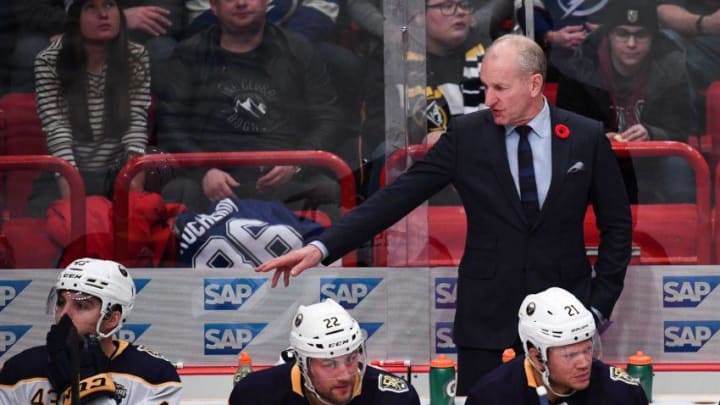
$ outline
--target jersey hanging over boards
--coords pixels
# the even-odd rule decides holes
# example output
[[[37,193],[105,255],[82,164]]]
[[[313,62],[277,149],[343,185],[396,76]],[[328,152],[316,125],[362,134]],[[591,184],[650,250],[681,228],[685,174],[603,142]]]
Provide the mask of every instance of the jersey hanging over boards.
[[[179,244],[177,267],[214,268],[227,268],[243,266],[255,267],[268,260],[282,255],[293,249],[303,246],[304,241],[320,234],[323,229],[318,223],[297,216],[278,201],[265,201],[246,199],[223,199],[212,206],[206,214],[187,212],[180,215],[175,222],[175,231]]]

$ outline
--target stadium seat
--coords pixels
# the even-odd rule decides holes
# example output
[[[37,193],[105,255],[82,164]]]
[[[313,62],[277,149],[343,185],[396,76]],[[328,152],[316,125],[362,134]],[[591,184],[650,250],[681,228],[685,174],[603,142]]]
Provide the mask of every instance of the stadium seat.
[[[2,156],[27,155],[47,155],[47,150],[45,138],[36,110],[34,93],[12,93],[0,98],[0,147]],[[11,218],[27,216],[27,201],[32,189],[33,182],[37,179],[41,172],[40,170],[24,170],[15,172],[2,174],[2,200],[4,204],[4,215]]]
[[[554,82],[547,82],[549,83],[545,83],[544,92],[544,94],[547,99],[549,104],[554,105],[556,105],[558,88],[558,83]]]
[[[265,152],[207,152],[172,154],[150,154],[134,159],[126,164],[117,176],[115,184],[115,207],[114,211],[115,247],[116,259],[121,262],[128,262],[128,230],[132,225],[129,220],[129,189],[130,181],[138,172],[164,167],[206,167],[211,164],[215,167],[240,166],[287,165],[323,167],[334,173],[340,184],[342,212],[346,212],[354,207],[356,202],[356,191],[355,180],[349,167],[341,158],[328,152],[320,151],[281,151]],[[325,213],[302,211],[302,216],[316,220],[323,226],[329,225],[329,219]],[[352,252],[343,258],[343,266],[355,266],[357,262],[357,252]],[[172,252],[168,256],[174,256]]]
[[[715,81],[707,88],[705,96],[705,133],[697,136],[689,136],[688,143],[703,153],[708,158],[708,162],[711,168],[715,167],[715,163],[719,161],[720,151],[720,81]]]
[[[46,218],[32,218],[20,216],[11,216],[5,211],[3,215],[2,228],[14,257],[13,268],[49,268],[54,267],[61,253],[61,248],[50,239],[46,231]],[[74,254],[80,254],[86,250],[82,236],[85,232],[85,196],[83,182],[77,171],[67,162],[59,158],[46,155],[18,155],[16,156],[0,156],[0,171],[2,175],[20,172],[36,172],[45,171],[60,172],[68,181],[71,192],[71,229],[70,234],[71,240],[79,241],[69,250]],[[0,129],[5,125],[0,123]],[[0,111],[0,117],[4,111]]]
[[[707,165],[699,152],[686,144],[675,142],[654,142],[613,143],[613,149],[618,156],[679,156],[688,161],[695,171],[697,202],[693,204],[640,204],[631,207],[633,218],[633,254],[631,264],[643,265],[654,264],[711,264],[711,239],[710,180]],[[450,207],[425,206],[411,213],[427,219],[426,240],[407,243],[408,236],[417,229],[408,232],[408,222],[400,222],[375,238],[373,249],[375,266],[458,266],[464,250],[466,230],[466,219],[464,210],[462,206]],[[595,258],[599,243],[599,233],[595,225],[595,216],[590,206],[584,224],[584,230],[588,255]],[[423,145],[415,145],[407,149],[413,160],[422,159],[428,148]],[[404,153],[394,153],[388,160],[388,166],[396,168]],[[716,241],[720,249],[720,229]]]

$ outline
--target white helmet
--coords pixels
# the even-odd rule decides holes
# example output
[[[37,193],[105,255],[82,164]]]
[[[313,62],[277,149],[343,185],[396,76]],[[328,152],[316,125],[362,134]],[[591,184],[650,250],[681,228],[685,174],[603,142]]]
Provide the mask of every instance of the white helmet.
[[[568,345],[580,342],[594,337],[596,328],[592,313],[571,293],[561,288],[553,287],[536,294],[530,294],[522,302],[519,313],[519,325],[518,330],[526,355],[528,354],[529,343],[536,347],[543,361],[547,361],[547,354],[548,348]]]
[[[290,335],[290,346],[296,355],[297,363],[303,374],[306,388],[319,398],[308,375],[308,358],[328,359],[350,354],[358,350],[363,357],[365,354],[364,345],[365,337],[357,321],[340,305],[331,299],[307,306],[300,305],[295,316]],[[360,362],[359,371],[361,381],[366,361],[362,358]]]
[[[108,337],[121,328],[133,308],[136,291],[134,283],[125,266],[113,261],[90,258],[82,258],[72,262],[59,274],[55,286],[55,291],[66,290],[79,292],[96,297],[101,301],[101,315],[96,327],[96,331],[100,337]],[[118,305],[121,310],[121,319],[117,326],[105,334],[100,329],[102,322],[106,316]]]
[[[561,398],[572,395],[575,391],[565,394],[557,393],[552,387],[550,380],[550,371],[547,365],[549,348],[565,346],[595,338],[596,326],[591,312],[571,293],[561,288],[552,287],[537,294],[530,294],[523,300],[519,312],[519,324],[518,331],[528,360],[530,347],[535,347],[539,353],[540,361],[545,364],[542,369],[531,360],[531,364],[541,375],[545,387]]]

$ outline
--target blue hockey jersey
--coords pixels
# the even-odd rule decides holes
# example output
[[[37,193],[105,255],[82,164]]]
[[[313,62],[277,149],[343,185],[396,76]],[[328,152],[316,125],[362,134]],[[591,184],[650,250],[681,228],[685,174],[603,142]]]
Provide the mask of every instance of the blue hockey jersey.
[[[214,268],[230,268],[242,266],[255,267],[268,260],[282,255],[296,248],[303,246],[305,240],[319,235],[323,229],[318,223],[297,216],[278,201],[265,201],[246,199],[223,199],[212,206],[206,214],[187,212],[178,216],[174,228],[179,244],[177,267]]]
[[[536,405],[540,403],[536,391],[537,383],[532,375],[532,367],[523,355],[498,367],[487,374],[473,387],[466,401],[466,405]],[[621,369],[606,364],[598,360],[594,359],[591,366],[590,381],[589,387],[557,401],[557,405],[607,405],[612,404],[635,405],[647,405],[648,401],[640,384]]]

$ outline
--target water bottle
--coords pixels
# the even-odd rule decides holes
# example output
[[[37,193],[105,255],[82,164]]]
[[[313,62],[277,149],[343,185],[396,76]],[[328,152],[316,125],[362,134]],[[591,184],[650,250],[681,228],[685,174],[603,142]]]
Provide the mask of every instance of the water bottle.
[[[647,396],[648,402],[652,402],[652,394],[653,372],[652,358],[641,351],[637,351],[634,355],[628,357],[627,366],[627,373],[631,376],[639,380]]]
[[[250,355],[246,352],[242,351],[238,357],[238,366],[237,370],[234,375],[233,380],[233,386],[236,384],[250,373],[252,372],[251,363],[252,365],[252,359]]]
[[[454,404],[456,379],[455,381],[455,362],[441,353],[437,358],[433,359],[430,363],[430,405],[449,405]]]

